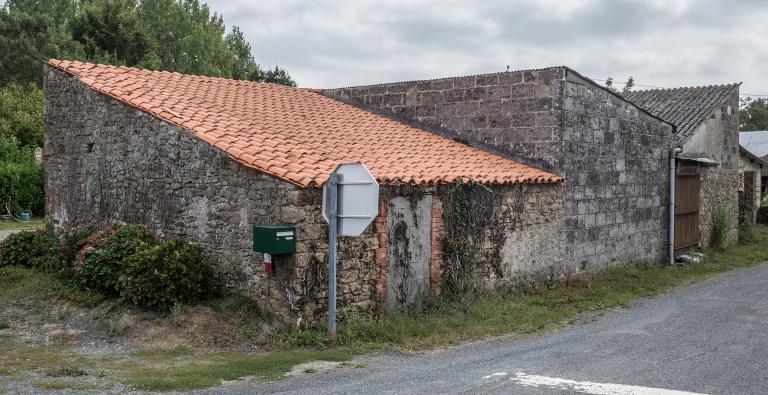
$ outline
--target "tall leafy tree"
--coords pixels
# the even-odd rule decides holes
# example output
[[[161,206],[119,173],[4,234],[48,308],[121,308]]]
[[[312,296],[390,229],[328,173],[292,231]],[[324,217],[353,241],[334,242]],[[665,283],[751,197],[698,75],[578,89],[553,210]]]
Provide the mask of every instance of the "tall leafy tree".
[[[740,129],[743,131],[768,130],[768,98],[763,98],[753,99],[749,97],[741,101],[740,118]]]
[[[25,84],[29,82],[42,83],[42,62],[50,58],[77,58],[82,55],[82,51],[78,43],[71,39],[69,32],[56,26],[56,16],[44,13],[27,13],[17,7],[12,9],[10,4],[0,10],[0,87],[13,81]]]
[[[42,104],[43,98],[42,91],[34,82],[26,85],[11,83],[4,88],[0,90],[0,137],[13,140],[23,147],[43,147],[43,108]]]
[[[71,22],[70,28],[73,38],[82,44],[88,59],[105,63],[154,68],[158,66],[158,59],[154,51],[154,43],[141,25],[136,11],[134,2],[123,0],[99,0],[93,3],[85,5]]]
[[[290,86],[296,86],[296,83],[285,70],[276,66],[270,70],[263,70],[254,60],[251,47],[245,38],[239,27],[234,26],[231,32],[227,35],[225,40],[233,54],[232,78],[235,79],[282,84]]]

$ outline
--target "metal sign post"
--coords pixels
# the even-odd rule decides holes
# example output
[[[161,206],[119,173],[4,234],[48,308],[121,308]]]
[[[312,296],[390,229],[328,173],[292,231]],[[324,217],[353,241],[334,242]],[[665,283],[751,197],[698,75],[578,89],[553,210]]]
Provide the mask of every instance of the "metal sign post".
[[[329,343],[333,346],[336,342],[336,270],[337,264],[336,259],[338,224],[337,218],[338,200],[338,183],[339,175],[335,172],[332,173],[327,181],[328,212],[329,234],[328,273],[328,333]]]
[[[322,213],[324,218],[329,224],[328,281],[328,335],[330,344],[336,344],[336,280],[337,258],[337,236],[359,236],[375,218],[378,213],[379,186],[375,179],[361,163],[339,165],[329,177],[323,187],[323,202]]]

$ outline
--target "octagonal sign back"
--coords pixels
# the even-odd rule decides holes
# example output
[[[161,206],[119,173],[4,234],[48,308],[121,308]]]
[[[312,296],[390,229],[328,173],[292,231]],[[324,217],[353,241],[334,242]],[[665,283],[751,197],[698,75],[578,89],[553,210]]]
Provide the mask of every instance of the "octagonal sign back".
[[[340,164],[333,172],[338,175],[338,200],[337,204],[338,236],[359,236],[378,215],[379,186],[376,180],[362,163]],[[322,214],[325,220],[329,222],[328,209],[328,181],[323,185],[323,199]]]

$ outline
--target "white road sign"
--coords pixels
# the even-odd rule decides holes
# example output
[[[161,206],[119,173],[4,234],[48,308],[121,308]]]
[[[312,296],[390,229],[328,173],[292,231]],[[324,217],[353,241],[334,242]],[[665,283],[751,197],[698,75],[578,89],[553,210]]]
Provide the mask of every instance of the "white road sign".
[[[333,173],[337,175],[337,210],[336,214],[338,226],[338,236],[359,236],[375,218],[378,214],[379,186],[375,179],[362,163],[340,164]],[[330,217],[329,196],[328,189],[331,182],[325,182],[323,189],[323,200],[322,213],[327,223]]]

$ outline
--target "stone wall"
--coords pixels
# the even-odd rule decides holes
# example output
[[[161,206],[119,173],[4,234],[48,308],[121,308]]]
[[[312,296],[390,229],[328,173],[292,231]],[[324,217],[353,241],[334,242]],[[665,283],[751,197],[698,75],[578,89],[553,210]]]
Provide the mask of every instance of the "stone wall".
[[[248,295],[291,322],[316,321],[325,317],[327,290],[326,266],[327,226],[321,217],[321,192],[319,188],[303,189],[233,162],[226,154],[182,129],[91,90],[75,78],[47,65],[44,72],[46,175],[46,209],[50,223],[58,229],[106,226],[117,221],[144,224],[163,238],[181,237],[201,245],[212,259],[220,284]],[[341,237],[338,250],[338,304],[341,315],[355,312],[368,314],[383,311],[390,299],[394,308],[418,303],[426,295],[439,295],[448,261],[444,254],[448,224],[453,224],[454,185],[437,187],[415,186],[382,186],[379,218],[359,237]],[[484,200],[472,204],[479,217],[492,213],[501,213],[493,227],[487,225],[471,235],[472,243],[482,251],[468,276],[472,283],[485,289],[510,287],[522,281],[553,281],[563,270],[563,214],[562,185],[476,186]],[[275,274],[265,273],[261,254],[251,251],[253,224],[295,224],[297,235],[296,254],[274,257]],[[404,300],[388,296],[404,284],[406,291]],[[393,267],[402,259],[408,269]]]
[[[666,205],[668,194],[668,162],[672,127],[566,68],[555,67],[549,69],[509,72],[472,76],[324,90],[325,95],[365,108],[388,111],[394,116],[416,120],[434,132],[465,141],[470,145],[557,173],[565,177],[565,209],[566,259],[574,271],[616,263],[638,260],[658,261],[664,259],[667,240]]]
[[[705,121],[683,145],[680,156],[687,157],[706,157],[719,163],[714,166],[703,166],[701,174],[701,196],[700,225],[701,247],[709,246],[712,231],[713,217],[719,208],[726,210],[731,220],[731,227],[728,238],[728,244],[736,243],[738,236],[737,228],[738,210],[738,188],[740,183],[739,168],[739,143],[738,131],[739,123],[738,90],[734,90],[733,94]]]
[[[561,132],[564,143],[561,170],[565,180],[565,206],[566,240],[570,247],[567,252],[568,259],[580,269],[636,261],[658,262],[664,259],[668,242],[668,210],[669,150],[671,146],[671,127],[648,115],[633,105],[575,75],[569,75],[568,79],[562,82]]]
[[[399,118],[417,120],[422,126],[433,127],[433,131],[466,142],[470,145],[549,170],[558,169],[561,156],[561,146],[557,118],[557,103],[555,99],[559,94],[560,85],[554,82],[565,78],[565,68],[550,68],[539,70],[517,71],[471,76],[324,90],[325,95],[368,109],[385,109]]]
[[[163,238],[185,238],[202,246],[214,262],[217,278],[222,285],[247,294],[284,317],[312,319],[325,309],[326,277],[327,228],[320,211],[320,190],[303,189],[237,164],[224,153],[182,129],[93,91],[73,77],[47,65],[44,77],[45,108],[46,190],[46,209],[48,218],[57,228],[102,227],[117,221],[146,225]],[[372,228],[359,238],[340,238],[339,249],[338,303],[341,311],[377,311],[375,288],[379,276],[375,256],[379,240]],[[297,232],[297,254],[274,257],[274,276],[265,272],[261,254],[252,252],[252,228],[253,224],[294,224]]]

